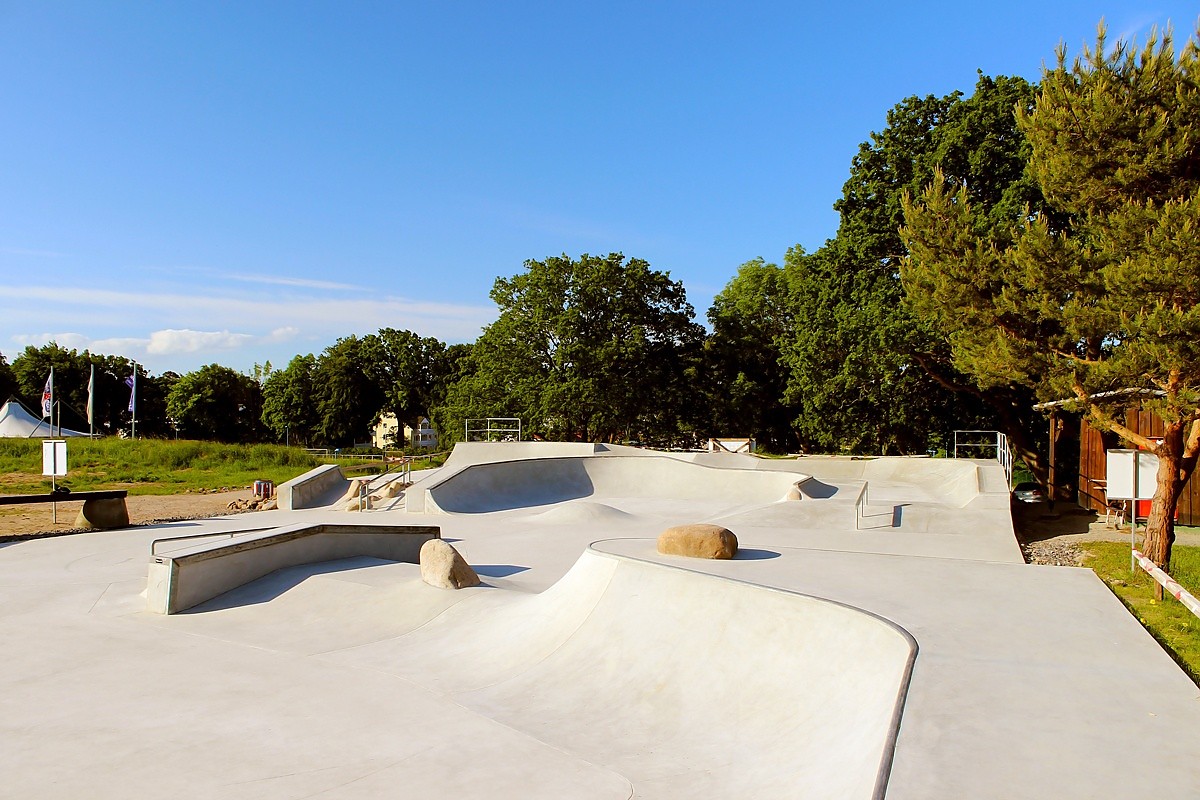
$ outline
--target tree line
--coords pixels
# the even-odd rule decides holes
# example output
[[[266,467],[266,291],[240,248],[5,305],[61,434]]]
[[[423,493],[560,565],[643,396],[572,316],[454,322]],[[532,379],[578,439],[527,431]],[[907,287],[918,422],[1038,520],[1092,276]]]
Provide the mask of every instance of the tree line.
[[[194,373],[141,378],[162,417],[142,430],[164,436],[167,418],[184,435],[240,441],[266,437],[325,447],[353,443],[385,411],[410,424],[428,414],[445,443],[460,437],[464,418],[518,416],[531,435],[552,439],[688,443],[713,435],[753,436],[769,450],[908,455],[946,448],[955,429],[995,429],[1005,432],[1033,473],[1046,482],[1047,425],[1035,402],[1065,398],[1098,427],[1160,455],[1159,495],[1152,506],[1147,554],[1160,565],[1169,562],[1175,504],[1200,455],[1200,139],[1200,51],[1194,38],[1177,50],[1168,30],[1135,52],[1124,42],[1109,47],[1102,28],[1097,44],[1072,61],[1063,49],[1037,85],[1019,77],[978,75],[974,93],[907,97],[888,112],[885,127],[859,146],[843,188],[836,234],[813,252],[793,246],[777,264],[759,258],[743,264],[707,310],[709,329],[698,324],[682,284],[643,260],[618,253],[530,259],[516,275],[496,278],[491,294],[500,314],[473,344],[450,345],[398,328],[341,339],[317,355],[297,355],[284,369],[247,377],[213,364]],[[102,361],[106,382],[137,366],[122,358],[47,347],[27,349],[8,366],[0,358],[0,383],[31,399],[39,394],[50,364],[63,371]],[[1155,442],[1123,427],[1119,411],[1096,396],[1129,387],[1155,393],[1141,403],[1164,419],[1166,436]],[[119,409],[108,408],[105,426],[121,424]]]

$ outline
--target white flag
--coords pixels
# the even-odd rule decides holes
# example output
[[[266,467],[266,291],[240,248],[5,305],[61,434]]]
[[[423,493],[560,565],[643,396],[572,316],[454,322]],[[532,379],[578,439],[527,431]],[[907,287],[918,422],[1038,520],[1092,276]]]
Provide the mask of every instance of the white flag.
[[[95,379],[95,369],[94,364],[91,367],[91,372],[88,387],[88,397],[86,410],[87,412],[87,419],[89,426],[94,425],[94,401]]]
[[[42,414],[43,418],[47,418],[51,417],[53,405],[53,397],[54,387],[53,383],[54,375],[52,367],[48,378],[44,388],[42,400]]]

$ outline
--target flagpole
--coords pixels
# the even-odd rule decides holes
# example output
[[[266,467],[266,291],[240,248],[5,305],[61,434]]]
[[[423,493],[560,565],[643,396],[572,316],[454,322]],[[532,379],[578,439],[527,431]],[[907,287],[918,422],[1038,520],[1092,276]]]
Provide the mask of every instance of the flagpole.
[[[89,426],[89,438],[94,438],[94,400],[95,378],[95,366],[93,362],[91,368],[88,391],[88,400],[87,411]]]
[[[133,373],[133,382],[131,398],[132,411],[131,434],[131,438],[136,439],[136,412],[137,404],[136,400],[137,388],[137,372],[135,366]]]

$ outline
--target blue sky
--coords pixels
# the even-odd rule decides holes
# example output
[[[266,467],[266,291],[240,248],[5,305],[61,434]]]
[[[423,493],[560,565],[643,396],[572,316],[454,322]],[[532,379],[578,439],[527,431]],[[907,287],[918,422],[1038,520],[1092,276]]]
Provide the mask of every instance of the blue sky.
[[[218,362],[242,371],[266,359],[281,367],[296,353],[318,352],[341,336],[397,326],[452,342],[471,341],[497,313],[488,296],[494,278],[519,273],[526,258],[618,251],[647,260],[683,282],[699,319],[741,263],[758,256],[777,262],[793,243],[814,250],[836,231],[835,202],[855,151],[903,97],[973,89],[977,71],[1037,78],[1060,40],[1075,54],[1105,17],[1112,36],[1144,38],[1151,25],[1173,21],[1178,40],[1194,31],[1200,7],[1187,2],[827,3],[136,3],[0,2],[0,350],[11,360],[26,345],[48,341],[136,358],[154,373]]]

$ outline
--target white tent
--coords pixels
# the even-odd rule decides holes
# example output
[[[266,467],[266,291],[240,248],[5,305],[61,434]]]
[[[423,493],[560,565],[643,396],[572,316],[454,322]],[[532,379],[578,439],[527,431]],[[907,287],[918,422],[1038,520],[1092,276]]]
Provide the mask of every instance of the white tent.
[[[87,433],[64,428],[60,431],[56,430],[52,431],[48,420],[38,418],[29,413],[18,401],[10,400],[0,407],[0,438],[54,438],[59,436],[64,437],[88,437]]]

